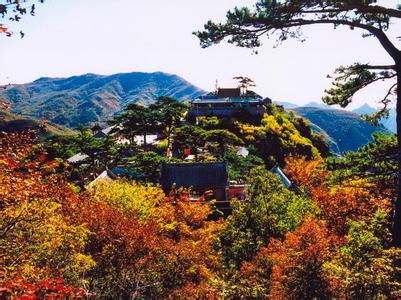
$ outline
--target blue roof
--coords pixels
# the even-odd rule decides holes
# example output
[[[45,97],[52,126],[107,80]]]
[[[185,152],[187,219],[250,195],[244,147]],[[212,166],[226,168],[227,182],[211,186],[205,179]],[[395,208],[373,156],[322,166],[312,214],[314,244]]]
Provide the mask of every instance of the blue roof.
[[[288,178],[278,166],[277,166],[273,168],[272,167],[271,172],[277,175],[282,182],[286,188],[288,188],[292,186],[292,183]]]

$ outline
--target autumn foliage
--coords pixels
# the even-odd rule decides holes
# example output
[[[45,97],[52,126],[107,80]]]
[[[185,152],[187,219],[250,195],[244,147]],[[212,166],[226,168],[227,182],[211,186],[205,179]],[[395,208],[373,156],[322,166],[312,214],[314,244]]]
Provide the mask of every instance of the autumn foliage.
[[[80,201],[77,196],[71,189],[65,181],[56,173],[56,169],[62,167],[58,162],[47,161],[45,153],[38,147],[33,146],[34,137],[30,132],[23,135],[9,134],[0,136],[1,151],[0,158],[0,206],[1,210],[0,223],[1,271],[3,275],[1,280],[7,282],[14,281],[15,275],[33,282],[41,282],[46,279],[51,278],[65,277],[73,284],[82,285],[82,276],[94,263],[92,259],[84,253],[84,247],[89,231],[82,224],[74,224],[66,211]]]
[[[337,178],[335,172],[327,170],[323,159],[289,158],[285,171],[295,185],[288,190],[276,176],[262,167],[251,170],[246,201],[232,201],[232,214],[226,219],[212,220],[213,207],[201,199],[193,201],[186,190],[174,190],[167,196],[157,185],[143,184],[122,180],[98,182],[83,192],[65,180],[65,164],[49,159],[44,150],[36,143],[34,133],[2,134],[0,160],[0,296],[7,299],[76,298],[82,297],[174,299],[268,298],[272,299],[381,298],[396,298],[400,293],[401,250],[391,247],[389,231],[390,198],[374,189],[374,183],[358,178]]]
[[[273,266],[272,273],[270,297],[273,299],[311,299],[315,298],[319,299],[328,298],[332,295],[333,284],[325,273],[324,266],[325,262],[329,260],[335,250],[338,243],[336,236],[330,235],[325,223],[308,217],[300,227],[293,232],[287,233],[283,241],[277,240],[272,240],[266,249],[261,250],[256,259],[261,259],[261,256],[266,255],[271,259]]]
[[[322,217],[327,222],[327,226],[335,233],[340,236],[344,236],[347,231],[349,221],[362,219],[372,215],[380,208],[387,210],[391,201],[383,195],[376,193],[371,184],[362,179],[345,180],[339,183],[332,183],[330,176],[333,176],[326,168],[322,159],[309,161],[304,158],[289,158],[287,161],[287,166],[286,170],[291,178],[303,192],[307,193],[310,197],[318,206],[321,210]]]
[[[84,193],[76,193],[59,172],[64,165],[46,159],[46,155],[40,146],[35,146],[34,134],[27,133],[23,135],[8,134],[1,136],[2,153],[0,157],[1,241],[1,271],[3,275],[0,279],[1,293],[6,296],[30,295],[37,298],[46,295],[73,295],[77,291],[82,294],[111,297],[183,297],[212,295],[208,284],[217,266],[217,258],[212,246],[220,223],[206,220],[212,210],[206,203],[189,201],[189,195],[183,191],[173,193],[166,197],[158,187],[142,186],[117,181],[106,188],[101,187]],[[119,188],[119,194],[109,192]],[[83,288],[76,291],[71,285]],[[58,285],[52,286],[55,281]]]

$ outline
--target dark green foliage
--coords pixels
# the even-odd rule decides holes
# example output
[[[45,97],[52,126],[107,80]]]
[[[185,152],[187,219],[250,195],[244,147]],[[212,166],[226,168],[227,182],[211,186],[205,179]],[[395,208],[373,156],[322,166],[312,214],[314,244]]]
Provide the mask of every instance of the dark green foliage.
[[[60,158],[65,160],[81,151],[77,144],[77,140],[76,136],[52,136],[44,141],[44,147],[50,159]]]
[[[162,131],[166,130],[169,134],[172,127],[176,125],[182,118],[184,113],[189,107],[185,104],[180,102],[176,99],[170,97],[164,96],[156,98],[156,102],[149,107],[156,115],[161,127]]]
[[[256,167],[264,165],[264,161],[259,157],[254,155],[249,155],[245,157],[239,155],[235,152],[231,151],[228,151],[225,158],[228,164],[228,169],[229,177],[231,181],[235,181],[239,183],[244,183],[249,176],[250,175],[250,171]]]
[[[117,74],[106,76],[88,74],[66,78],[41,78],[31,83],[11,86],[4,90],[0,91],[0,98],[9,101],[12,105],[13,112],[35,117],[40,119],[45,118],[53,122],[74,128],[81,124],[87,125],[97,121],[103,121],[122,109],[128,104],[134,102],[145,105],[153,103],[156,98],[163,95],[173,97],[181,101],[194,98],[206,93],[178,76],[160,72],[150,73],[132,72],[134,73]]]
[[[129,140],[130,144],[136,144],[135,136],[139,135],[143,135],[144,139],[144,144],[145,150],[147,145],[146,138],[148,134],[156,132],[158,127],[157,121],[157,115],[150,107],[146,107],[135,103],[130,103],[126,108],[122,114],[115,117],[111,122],[114,126],[111,132],[122,136]]]
[[[364,178],[372,182],[380,182],[382,186],[394,189],[396,185],[397,175],[397,140],[396,135],[373,134],[373,141],[362,147],[356,152],[346,152],[343,158],[332,158],[327,161],[330,169],[337,171],[335,174],[337,179],[352,177],[360,178]]]
[[[88,130],[84,128],[81,128],[80,132],[75,138],[75,142],[77,147],[81,153],[85,154],[89,157],[80,163],[86,166],[84,167],[87,171],[95,174],[102,171],[106,168],[112,168],[116,164],[117,164],[120,158],[118,148],[114,141],[109,137],[104,138],[100,139],[93,137],[92,133]]]
[[[269,37],[274,36],[279,44],[289,38],[295,38],[303,41],[302,32],[299,27],[316,24],[334,24],[335,27],[343,25],[353,28],[361,28],[366,30],[369,35],[373,35],[379,38],[380,33],[388,29],[391,17],[400,18],[401,14],[399,10],[373,5],[377,1],[353,1],[349,0],[345,1],[307,1],[289,0],[285,1],[267,0],[258,0],[252,9],[245,7],[240,8],[236,7],[227,13],[227,19],[225,23],[215,23],[211,21],[207,22],[204,26],[204,31],[200,31],[193,33],[199,38],[202,47],[208,47],[221,41],[225,38],[228,38],[228,42],[240,47],[255,48],[261,46],[261,39],[266,36]],[[345,13],[352,10],[352,13]]]
[[[378,72],[369,70],[369,66],[363,65],[358,63],[348,67],[341,66],[335,71],[338,76],[335,79],[333,86],[325,91],[327,96],[323,97],[323,101],[328,104],[338,104],[342,107],[345,107],[352,102],[352,98],[355,93],[367,86],[378,81],[382,81],[396,77],[397,73],[391,68],[387,68],[390,70],[383,70]],[[392,101],[389,97],[394,91],[396,87],[396,84],[390,88],[388,94],[380,101],[384,106],[379,111],[369,115],[366,115],[364,118],[370,121],[375,125],[379,125],[379,119],[383,117],[388,117],[389,113],[388,104]]]
[[[131,162],[128,168],[138,175],[137,179],[144,182],[150,182],[154,183],[158,182],[160,175],[160,167],[163,162],[166,161],[166,158],[157,154],[157,153],[150,151],[142,152],[135,156],[130,159]]]
[[[232,267],[239,267],[244,260],[250,261],[260,248],[266,245],[271,237],[282,237],[286,232],[291,231],[301,224],[306,214],[318,212],[316,206],[308,199],[298,195],[284,187],[284,186],[277,176],[261,167],[253,170],[248,178],[251,185],[248,191],[248,199],[245,201],[232,201],[232,215],[228,217],[226,226],[220,237],[223,258],[225,265]]]
[[[170,97],[162,96],[157,98],[156,102],[149,107],[152,111],[157,122],[157,126],[158,132],[162,133],[166,137],[167,141],[167,152],[169,152],[171,143],[170,142],[172,133],[177,125],[180,121],[189,107],[185,104],[180,102],[176,99]]]
[[[191,153],[195,155],[195,161],[199,160],[198,159],[198,149],[203,147],[205,145],[206,131],[200,127],[196,126],[183,126],[176,129],[174,137],[174,147],[178,152],[181,157],[183,157],[183,152],[186,148],[191,150]]]
[[[211,130],[206,132],[206,137],[205,135],[206,142],[210,144],[212,149],[220,158],[224,158],[226,152],[230,147],[235,146],[240,146],[244,144],[244,143],[241,139],[231,132],[227,130],[217,129],[215,130]]]

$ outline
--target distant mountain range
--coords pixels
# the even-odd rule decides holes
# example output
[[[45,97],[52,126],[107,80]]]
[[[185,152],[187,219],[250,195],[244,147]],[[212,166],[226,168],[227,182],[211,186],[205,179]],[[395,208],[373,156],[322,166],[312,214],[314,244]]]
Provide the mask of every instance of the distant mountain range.
[[[298,107],[291,110],[311,121],[316,126],[324,131],[330,137],[329,142],[332,151],[339,153],[350,150],[354,151],[372,140],[372,134],[379,131],[388,134],[391,132],[382,125],[376,126],[371,125],[369,122],[362,120],[359,114],[345,110],[310,107]]]
[[[41,78],[31,83],[10,85],[0,92],[0,102],[8,105],[12,113],[21,114],[39,119],[46,119],[52,122],[74,128],[81,124],[86,125],[98,121],[104,120],[121,110],[129,103],[136,102],[147,104],[151,103],[159,96],[169,96],[181,100],[192,99],[206,92],[178,76],[161,72],[150,73],[134,72],[132,73],[123,73],[107,76],[92,74],[88,74],[66,78]]]
[[[324,103],[312,102],[302,106],[299,106],[295,104],[290,102],[280,101],[275,101],[275,103],[282,106],[286,109],[292,109],[302,107],[312,107],[326,109],[333,109],[333,107],[325,104]],[[394,108],[391,108],[389,114],[389,118],[382,118],[379,123],[392,132],[396,134],[396,113]],[[374,113],[378,110],[374,108],[365,103],[361,106],[351,111],[359,115],[369,115]]]
[[[286,109],[291,109],[301,107],[306,107],[325,108],[332,108],[332,107],[326,104],[317,102],[310,102],[306,104],[301,106],[291,102],[283,101],[272,101],[276,104],[282,106]]]

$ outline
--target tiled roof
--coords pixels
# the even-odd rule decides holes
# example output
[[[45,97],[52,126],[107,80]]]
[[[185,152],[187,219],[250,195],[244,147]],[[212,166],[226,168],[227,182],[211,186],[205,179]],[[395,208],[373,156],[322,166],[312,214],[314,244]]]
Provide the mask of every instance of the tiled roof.
[[[213,187],[226,187],[228,184],[228,175],[226,162],[210,162],[208,163],[169,163],[161,165],[161,173],[160,182],[164,189],[168,189],[175,184],[178,187],[192,187],[196,188]]]

